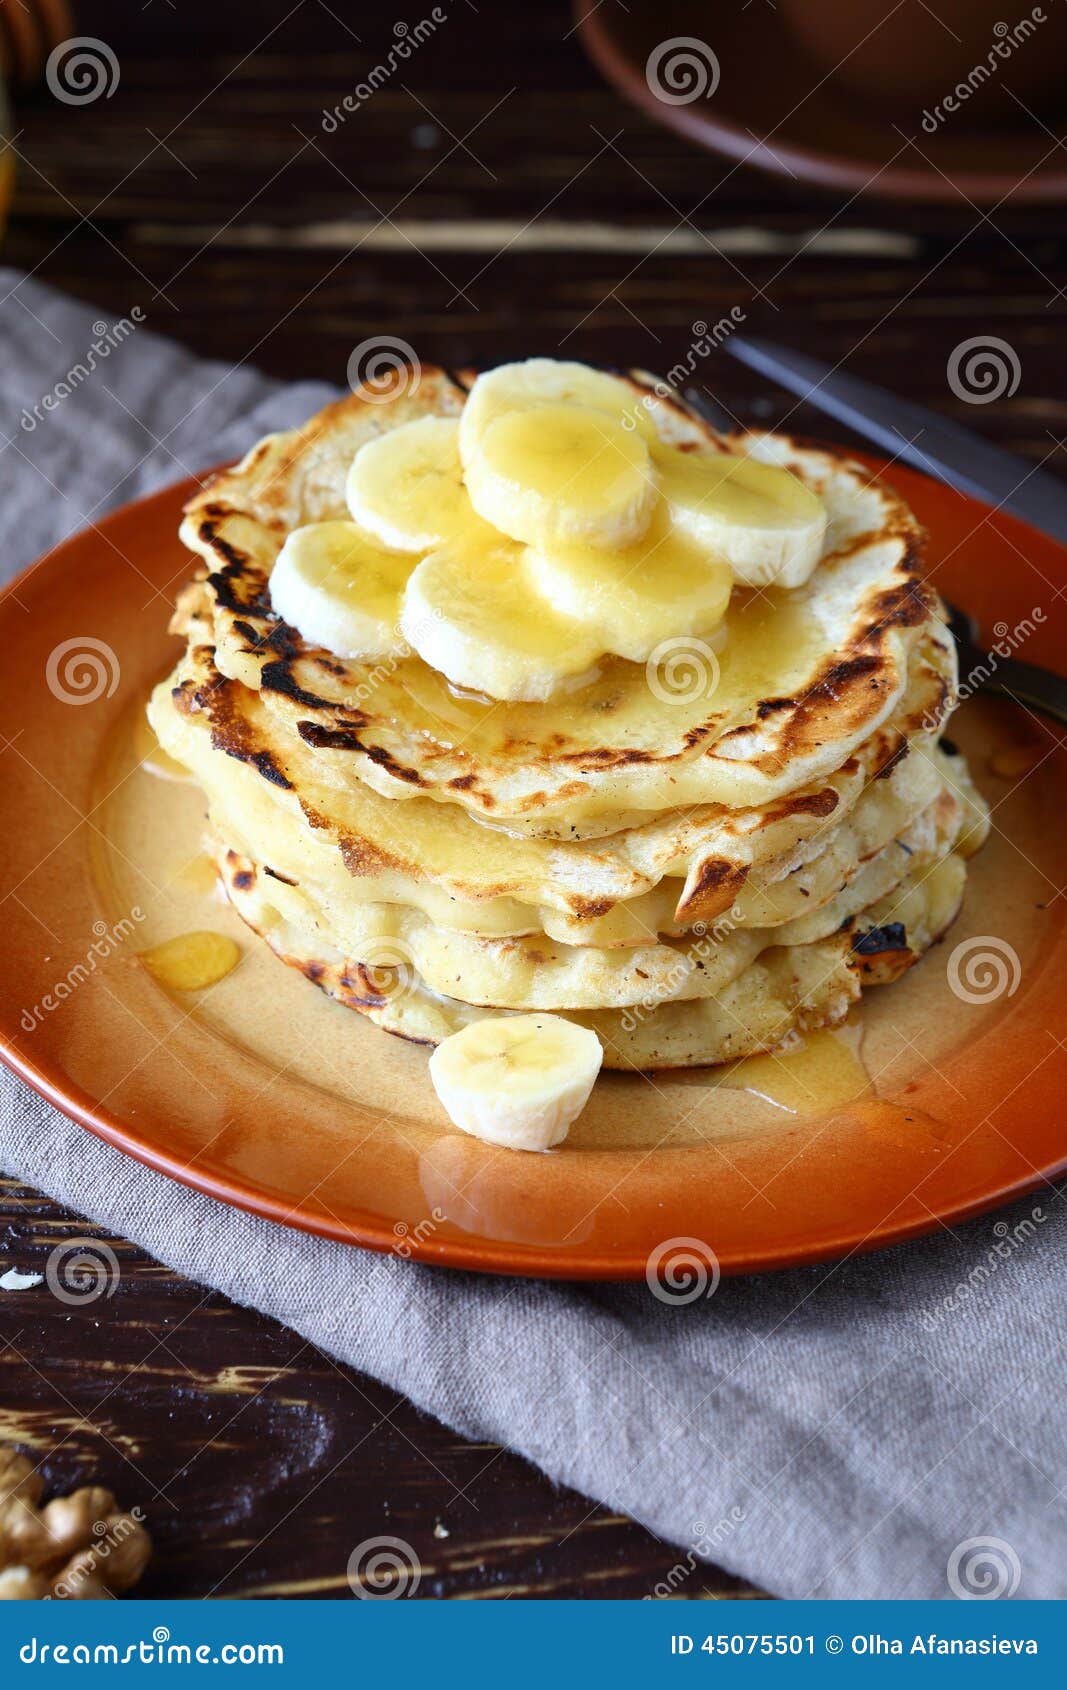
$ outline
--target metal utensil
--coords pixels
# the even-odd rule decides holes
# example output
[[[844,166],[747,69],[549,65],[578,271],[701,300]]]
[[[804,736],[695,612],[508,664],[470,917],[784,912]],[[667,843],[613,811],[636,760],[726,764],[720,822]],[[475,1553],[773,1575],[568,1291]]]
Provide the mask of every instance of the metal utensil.
[[[980,644],[975,619],[946,599],[950,629],[957,643],[961,692],[964,697],[977,690],[999,693],[1044,712],[1067,724],[1067,680],[1051,671],[1012,657],[1002,658],[994,651],[985,651]]]
[[[1005,466],[1010,466],[1016,483],[1027,470],[1022,461],[917,407],[898,400],[880,388],[833,371],[816,361],[761,342],[748,342],[737,355],[791,391],[802,392],[807,400],[936,478],[988,499],[993,495],[971,478],[967,487],[962,476],[952,477],[931,458],[916,450],[901,451],[901,436],[887,432],[887,419],[897,407],[898,418],[925,419],[923,426],[932,430],[934,424],[943,449],[950,434],[953,452],[965,442],[977,465],[978,447],[998,462],[1001,483],[1009,479]],[[981,647],[976,620],[953,603],[947,603],[950,628],[957,643],[961,685],[970,691],[981,690],[1003,694],[1046,713],[1067,725],[1067,679],[1049,670]],[[1062,533],[1040,521],[1032,508],[1022,512],[1018,499],[1013,507],[1031,521],[1067,541],[1067,489],[1052,477],[1033,470],[1030,481],[1040,475],[1039,501],[1044,515],[1053,489],[1062,509],[1058,512]],[[725,410],[698,390],[687,389],[684,396],[689,405],[718,430],[727,433],[737,426]],[[878,414],[874,420],[854,414],[850,406],[860,392],[876,397]],[[817,387],[809,387],[798,374],[803,365],[812,377],[820,377]],[[849,383],[848,400],[839,395],[841,382]],[[1031,485],[1025,479],[1018,490]]]
[[[972,432],[919,405],[899,399],[888,391],[803,354],[762,340],[734,335],[723,343],[726,352],[873,442],[894,457],[961,491],[1007,509],[1067,546],[1067,487],[1058,478],[989,443]]]

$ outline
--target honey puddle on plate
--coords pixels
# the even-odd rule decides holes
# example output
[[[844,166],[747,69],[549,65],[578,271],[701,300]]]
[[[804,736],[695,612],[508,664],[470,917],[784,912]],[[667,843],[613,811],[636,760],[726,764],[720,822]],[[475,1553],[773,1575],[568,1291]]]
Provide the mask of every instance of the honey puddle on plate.
[[[186,992],[202,990],[217,983],[233,970],[240,958],[240,948],[231,937],[214,931],[200,930],[175,936],[138,954],[142,963],[161,984],[171,989]]]
[[[874,1093],[873,1081],[861,1057],[862,1026],[858,1017],[834,1029],[822,1029],[802,1035],[793,1035],[779,1051],[748,1057],[720,1069],[708,1071],[707,1082],[712,1087],[743,1090],[788,1113],[799,1115],[820,1114]]]
[[[134,713],[133,730],[133,751],[137,761],[146,772],[160,778],[192,784],[192,778],[184,766],[171,757],[160,745],[145,712],[146,700],[144,705],[138,707]]]
[[[1014,780],[1020,779],[1029,774],[1042,760],[1046,753],[1041,745],[1032,743],[1005,747],[997,750],[988,757],[988,767],[990,772],[1001,779]]]
[[[171,877],[171,884],[186,890],[199,896],[211,896],[217,892],[221,901],[225,897],[219,877],[217,866],[212,858],[205,853],[197,855],[182,863],[176,868]]]
[[[242,952],[233,938],[215,931],[197,930],[175,935],[137,953],[140,961],[161,985],[183,993],[203,990],[223,979],[236,967]],[[193,785],[187,770],[162,749],[141,705],[134,713],[132,725],[132,753],[142,772],[157,779]],[[218,882],[215,863],[202,852],[180,862],[169,877],[169,886],[182,888],[199,897],[212,895]]]

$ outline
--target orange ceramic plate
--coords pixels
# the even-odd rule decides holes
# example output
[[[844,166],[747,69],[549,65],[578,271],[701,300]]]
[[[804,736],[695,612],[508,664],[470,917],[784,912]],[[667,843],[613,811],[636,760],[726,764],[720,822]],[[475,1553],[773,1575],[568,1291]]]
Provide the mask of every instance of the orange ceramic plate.
[[[139,769],[142,701],[176,655],[165,629],[171,597],[189,567],[175,536],[185,485],[126,507],[45,557],[0,599],[3,838],[5,966],[0,977],[0,1039],[5,1062],[58,1107],[131,1156],[218,1198],[312,1232],[461,1268],[593,1279],[642,1277],[651,1254],[677,1239],[700,1239],[728,1274],[803,1263],[900,1241],[1001,1204],[1067,1169],[1067,1045],[1061,1043],[1067,994],[1067,904],[1060,895],[1067,824],[1067,761],[1059,729],[1009,703],[974,698],[952,726],[995,810],[992,840],[972,866],[964,912],[950,936],[898,985],[868,994],[858,1025],[791,1074],[772,1060],[722,1081],[718,1071],[603,1079],[564,1147],[544,1158],[494,1150],[449,1129],[426,1076],[426,1051],[393,1039],[332,1003],[266,952],[212,894],[198,857],[199,793]],[[1020,523],[897,467],[891,475],[932,532],[931,570],[942,591],[978,614],[987,637],[1020,625],[1020,655],[1055,666],[1067,635],[1067,554]],[[201,994],[167,993],[136,956],[151,943],[197,927],[230,933],[243,948],[238,970]],[[859,1040],[868,1082],[850,1054]]]

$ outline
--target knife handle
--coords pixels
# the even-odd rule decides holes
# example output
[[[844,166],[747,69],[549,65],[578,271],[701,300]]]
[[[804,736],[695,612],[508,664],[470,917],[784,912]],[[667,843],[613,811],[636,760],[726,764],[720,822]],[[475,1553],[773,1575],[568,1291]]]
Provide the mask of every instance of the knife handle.
[[[1001,662],[983,689],[1003,694],[1046,713],[1067,726],[1067,679],[1047,669],[1016,659],[1008,659]]]

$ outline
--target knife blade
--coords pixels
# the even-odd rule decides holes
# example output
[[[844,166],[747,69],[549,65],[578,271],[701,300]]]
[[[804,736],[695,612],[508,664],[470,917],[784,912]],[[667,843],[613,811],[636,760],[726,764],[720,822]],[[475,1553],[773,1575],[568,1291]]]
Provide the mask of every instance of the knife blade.
[[[761,339],[734,335],[721,344],[730,355],[865,437],[892,456],[961,491],[1008,510],[1067,546],[1067,483],[930,410],[800,352]]]
[[[1018,702],[1043,711],[1067,725],[1067,680],[1054,672],[1012,657],[1006,659],[986,651],[980,643],[977,626],[972,617],[947,601],[950,629],[956,641],[961,673],[969,688],[1002,693]],[[721,406],[697,389],[686,389],[683,396],[693,410],[721,432],[729,434],[736,426],[732,418]],[[928,472],[945,479],[939,472],[924,465]]]

